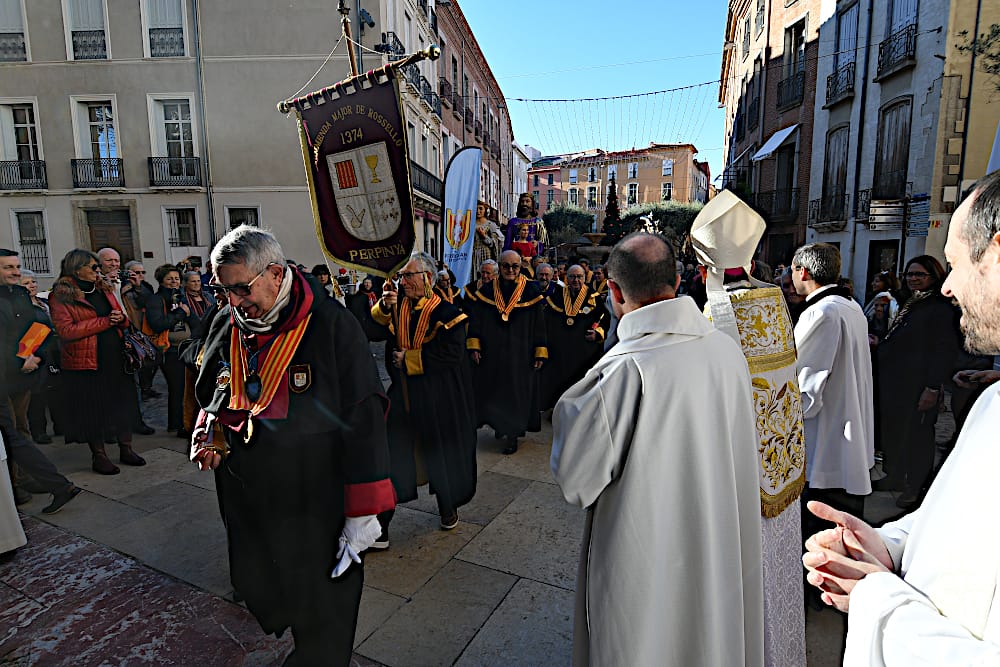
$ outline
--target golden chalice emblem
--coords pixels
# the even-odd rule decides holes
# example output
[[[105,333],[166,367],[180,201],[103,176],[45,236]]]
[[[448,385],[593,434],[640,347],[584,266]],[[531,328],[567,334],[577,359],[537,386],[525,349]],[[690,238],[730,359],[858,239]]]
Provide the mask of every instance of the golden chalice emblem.
[[[377,176],[376,168],[378,164],[379,156],[375,154],[365,156],[365,161],[367,165],[370,169],[372,173],[372,177],[371,184],[379,183],[382,181]]]

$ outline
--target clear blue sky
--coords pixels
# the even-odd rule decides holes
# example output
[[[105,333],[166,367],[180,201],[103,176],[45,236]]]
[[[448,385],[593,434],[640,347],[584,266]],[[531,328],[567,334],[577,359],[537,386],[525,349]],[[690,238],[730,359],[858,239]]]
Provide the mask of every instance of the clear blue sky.
[[[532,145],[547,154],[597,147],[614,150],[646,146],[651,141],[693,143],[699,150],[698,158],[710,162],[713,179],[722,170],[723,110],[718,109],[718,83],[685,90],[625,100],[547,103],[514,101],[510,98],[573,99],[632,95],[719,80],[727,5],[726,0],[638,0],[627,2],[584,0],[573,2],[497,2],[493,0],[463,0],[461,7],[507,100],[517,142]]]

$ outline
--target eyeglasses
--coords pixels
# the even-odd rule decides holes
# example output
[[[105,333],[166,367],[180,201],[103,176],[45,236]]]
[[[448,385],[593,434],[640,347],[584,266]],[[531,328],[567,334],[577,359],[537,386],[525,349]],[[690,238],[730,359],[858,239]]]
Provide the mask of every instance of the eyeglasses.
[[[506,263],[502,262],[498,265],[503,269],[520,269],[520,263]]]
[[[143,270],[133,270],[133,274],[134,273],[138,275],[145,275],[147,271]]]
[[[421,275],[422,272],[416,271],[418,272],[401,272],[403,271],[397,273],[399,280],[404,280],[415,277]]]
[[[228,285],[223,285],[215,283],[210,283],[209,288],[218,295],[223,295],[227,297],[231,294],[241,297],[246,297],[250,295],[253,284],[271,267],[277,264],[269,264],[249,282],[244,284]]]
[[[904,273],[904,277],[908,279],[913,278],[925,278],[931,275],[927,272],[920,272],[915,271],[911,272]]]

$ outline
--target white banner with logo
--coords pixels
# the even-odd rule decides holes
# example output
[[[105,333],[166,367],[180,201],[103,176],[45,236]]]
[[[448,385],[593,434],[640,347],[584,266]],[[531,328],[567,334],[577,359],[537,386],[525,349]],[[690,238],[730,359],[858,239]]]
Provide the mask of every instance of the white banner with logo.
[[[463,278],[470,275],[473,255],[475,220],[476,209],[479,200],[482,154],[482,148],[469,146],[456,152],[447,166],[444,182],[444,236],[445,240],[443,260],[458,279],[459,287],[463,286]]]

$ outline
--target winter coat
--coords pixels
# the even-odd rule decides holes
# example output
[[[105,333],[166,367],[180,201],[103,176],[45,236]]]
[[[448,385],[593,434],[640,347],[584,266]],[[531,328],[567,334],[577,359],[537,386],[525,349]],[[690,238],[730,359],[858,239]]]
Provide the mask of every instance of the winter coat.
[[[98,370],[97,351],[97,334],[116,326],[121,329],[127,328],[128,320],[124,319],[117,325],[112,324],[108,316],[98,317],[94,308],[86,299],[82,291],[73,279],[65,277],[58,279],[52,290],[49,301],[53,325],[62,342],[61,353],[61,367],[65,370]],[[101,281],[97,281],[96,288],[104,292],[114,310],[122,310],[111,288]]]

